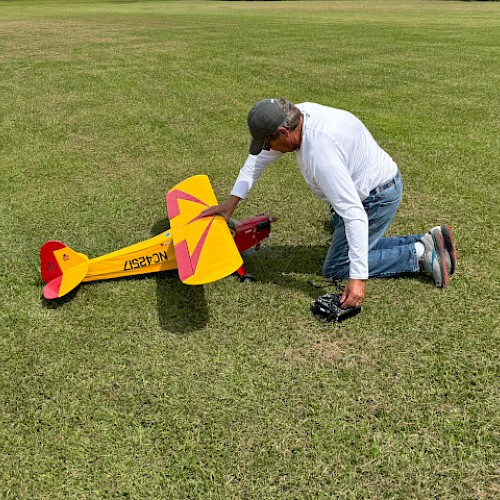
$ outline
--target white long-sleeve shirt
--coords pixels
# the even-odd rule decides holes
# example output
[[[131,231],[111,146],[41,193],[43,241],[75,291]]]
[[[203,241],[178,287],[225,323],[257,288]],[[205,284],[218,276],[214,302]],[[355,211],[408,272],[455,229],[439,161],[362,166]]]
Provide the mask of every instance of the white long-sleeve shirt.
[[[398,172],[397,165],[387,153],[379,146],[363,123],[349,112],[313,103],[306,102],[297,105],[304,117],[301,147],[295,153],[302,174],[310,189],[321,199],[328,203],[344,221],[350,261],[349,277],[355,279],[368,279],[368,220],[362,202],[374,188],[393,178]],[[244,199],[267,166],[282,156],[281,152],[264,150],[258,155],[249,155],[239,174],[231,194]]]

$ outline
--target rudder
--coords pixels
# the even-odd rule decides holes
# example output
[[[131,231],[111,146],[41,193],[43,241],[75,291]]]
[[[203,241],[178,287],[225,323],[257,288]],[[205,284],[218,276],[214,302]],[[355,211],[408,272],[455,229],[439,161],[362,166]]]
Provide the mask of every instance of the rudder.
[[[62,275],[65,272],[71,268],[88,260],[86,255],[76,252],[62,242],[55,240],[49,240],[41,247],[40,254],[41,275],[43,282],[47,283]]]

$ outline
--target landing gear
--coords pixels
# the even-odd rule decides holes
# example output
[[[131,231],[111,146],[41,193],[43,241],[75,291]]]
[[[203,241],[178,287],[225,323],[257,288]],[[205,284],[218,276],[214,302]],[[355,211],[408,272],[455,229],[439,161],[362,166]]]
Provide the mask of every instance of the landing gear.
[[[239,279],[239,281],[243,283],[254,282],[256,281],[256,279],[253,275],[249,273],[245,273],[245,274],[240,276]]]
[[[254,282],[256,281],[256,278],[245,270],[244,266],[242,266],[235,272],[237,273],[239,277],[239,281],[243,283]]]

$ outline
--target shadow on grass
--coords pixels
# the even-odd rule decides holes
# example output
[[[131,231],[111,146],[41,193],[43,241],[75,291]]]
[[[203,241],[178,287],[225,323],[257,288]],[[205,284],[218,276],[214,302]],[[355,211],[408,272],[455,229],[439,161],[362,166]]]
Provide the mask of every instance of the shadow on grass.
[[[162,329],[179,334],[187,334],[201,329],[207,324],[209,315],[203,286],[188,286],[183,284],[179,279],[176,272],[170,272],[168,273],[158,273],[156,277],[157,285],[157,303],[159,323]]]
[[[315,298],[320,292],[309,281],[310,275],[318,277],[313,279],[322,285],[322,265],[328,249],[328,244],[308,246],[304,245],[290,246],[264,246],[262,251],[258,252],[250,250],[243,255],[245,269],[261,283],[271,283],[289,289],[293,289]],[[159,323],[162,329],[179,334],[187,334],[205,328],[209,318],[208,307],[203,286],[188,286],[181,283],[175,270],[155,274],[157,289],[157,306]],[[56,309],[71,301],[78,292],[78,287],[59,300],[46,300],[41,296],[42,307],[49,309]],[[151,237],[169,229],[169,223],[167,219],[162,219],[151,227]],[[117,279],[126,280],[150,279],[152,274]],[[416,274],[411,276],[417,279],[428,281],[427,277]],[[331,232],[331,226],[325,223],[325,231]],[[240,282],[235,278],[234,286],[241,286]]]
[[[72,301],[75,296],[77,295],[79,287],[75,288],[62,297],[58,299],[52,300],[46,299],[43,295],[43,291],[40,295],[40,302],[43,308],[46,309],[53,310],[58,309],[63,306],[67,303]],[[40,278],[36,279],[35,284],[38,288],[42,288],[45,284]]]
[[[317,281],[322,281],[322,264],[329,246],[324,245],[308,246],[303,245],[293,246],[265,246],[263,251],[250,253],[243,255],[245,269],[255,277],[259,283],[271,283],[285,288],[292,289],[311,295],[317,294],[317,290],[309,282],[311,275],[318,277]]]
[[[203,286],[195,287],[183,285],[178,278],[177,270],[173,270],[154,274],[157,285],[157,306],[159,323],[162,329],[179,334],[186,334],[203,328],[208,320],[208,311]],[[62,297],[55,300],[48,300],[44,298],[43,293],[40,294],[40,301],[43,308],[48,309],[58,309],[73,300],[78,293],[80,287],[78,286]],[[151,236],[155,236],[169,229],[168,219],[161,219],[151,229]],[[134,276],[114,278],[121,281],[132,280],[152,279],[153,274],[146,274]],[[41,287],[45,284],[38,277],[35,282],[36,286]]]
[[[258,282],[275,284],[284,288],[293,289],[315,298],[322,293],[336,293],[330,289],[334,286],[328,283],[323,276],[322,271],[323,263],[330,245],[324,245],[306,246],[302,245],[294,246],[269,246],[262,252],[254,252],[247,256],[243,255],[245,268],[247,272],[253,275]],[[423,273],[409,273],[402,276],[394,277],[378,278],[382,280],[402,278],[414,280],[434,286],[432,277]],[[319,285],[319,288],[312,285],[311,280],[315,285]],[[348,280],[341,280],[344,284]],[[327,292],[322,291],[323,286]]]
[[[258,252],[251,250],[243,255],[244,265],[248,273],[252,274],[259,283],[273,283],[284,288],[295,289],[312,296],[317,295],[318,290],[309,284],[307,279],[303,276],[318,272],[321,277],[322,264],[328,248],[328,245],[316,246],[265,246],[262,251]],[[176,270],[156,274],[157,286],[157,306],[160,326],[164,329],[179,334],[186,334],[201,329],[207,324],[209,317],[208,307],[203,286],[186,286],[179,281]],[[164,219],[157,222],[151,229],[152,236],[160,233],[169,229],[168,220]],[[241,284],[235,275],[234,280],[234,286],[251,286],[251,284]]]
[[[203,328],[207,324],[209,315],[203,286],[189,286],[185,285],[180,281],[176,270],[159,273],[155,275],[157,286],[157,306],[159,323],[162,329],[179,334],[187,334]],[[163,219],[154,224],[151,230],[151,236],[154,236],[169,229],[169,220]]]
[[[272,283],[288,289],[295,289],[312,296],[317,295],[318,290],[309,284],[306,275],[317,274],[321,276],[322,265],[329,245],[319,245],[317,246],[264,246],[261,251],[250,250],[243,255],[245,269],[261,283]],[[163,329],[180,334],[186,334],[201,329],[207,324],[209,317],[208,307],[203,286],[188,286],[181,283],[177,275],[177,270],[156,274],[157,286],[157,302],[159,322]],[[166,218],[157,222],[151,229],[152,236],[160,233],[169,229],[169,223]],[[251,284],[240,283],[237,276],[234,276],[234,286],[251,286]],[[325,224],[325,230],[332,228]]]

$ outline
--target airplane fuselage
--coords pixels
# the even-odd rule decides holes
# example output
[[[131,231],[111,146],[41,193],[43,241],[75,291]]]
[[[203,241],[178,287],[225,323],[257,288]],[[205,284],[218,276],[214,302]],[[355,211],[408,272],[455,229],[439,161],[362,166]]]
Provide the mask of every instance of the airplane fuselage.
[[[149,273],[177,269],[177,264],[172,239],[169,230],[145,241],[99,257],[89,260],[87,273],[83,281],[91,281]]]

